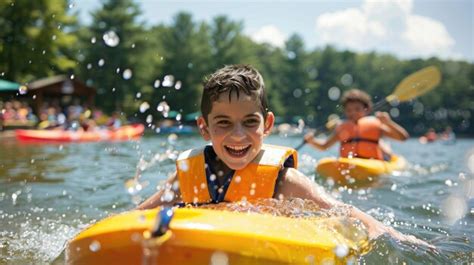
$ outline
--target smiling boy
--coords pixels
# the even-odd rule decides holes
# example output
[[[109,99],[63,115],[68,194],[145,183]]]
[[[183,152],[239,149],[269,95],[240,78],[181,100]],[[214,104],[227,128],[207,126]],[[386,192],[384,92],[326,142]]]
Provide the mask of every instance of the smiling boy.
[[[388,233],[400,240],[408,240],[418,243],[427,244],[411,236],[406,236],[388,227],[356,208],[335,200],[320,187],[296,169],[297,163],[297,152],[290,148],[263,144],[263,139],[270,134],[274,121],[274,114],[268,110],[263,79],[257,70],[247,65],[231,65],[220,69],[210,76],[205,83],[201,104],[202,115],[197,121],[201,135],[207,141],[213,144],[200,149],[194,149],[183,152],[177,159],[177,172],[167,182],[167,187],[174,187],[172,198],[164,195],[170,191],[165,189],[156,193],[140,205],[137,209],[148,209],[163,205],[173,205],[177,203],[201,204],[272,198],[281,199],[295,197],[314,201],[322,208],[329,209],[333,207],[347,207],[350,216],[361,220],[368,229],[370,238],[374,238],[383,233]]]

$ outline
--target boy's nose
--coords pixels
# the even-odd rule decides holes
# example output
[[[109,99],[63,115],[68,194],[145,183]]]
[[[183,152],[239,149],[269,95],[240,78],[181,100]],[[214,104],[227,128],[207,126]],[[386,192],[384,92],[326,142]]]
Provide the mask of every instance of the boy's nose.
[[[234,128],[232,132],[231,137],[235,140],[242,140],[245,136],[244,129],[242,125],[238,124],[234,127]]]

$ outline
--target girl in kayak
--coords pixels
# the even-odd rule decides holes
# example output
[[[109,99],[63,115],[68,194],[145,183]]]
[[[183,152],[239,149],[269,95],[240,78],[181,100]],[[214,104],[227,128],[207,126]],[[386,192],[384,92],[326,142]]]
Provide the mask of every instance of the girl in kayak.
[[[180,154],[176,162],[176,172],[167,180],[165,187],[139,205],[137,209],[147,209],[165,205],[187,204],[196,205],[225,202],[250,201],[267,198],[283,199],[295,197],[314,201],[322,208],[347,207],[349,215],[361,221],[367,228],[371,238],[387,233],[399,240],[404,240],[427,245],[424,241],[400,233],[392,228],[388,227],[355,207],[347,205],[333,198],[325,192],[323,188],[312,181],[297,169],[297,152],[292,148],[263,144],[263,139],[272,132],[275,116],[268,110],[263,79],[259,72],[248,65],[230,65],[218,70],[205,82],[201,105],[202,116],[196,120],[201,134],[205,141],[211,141],[212,145],[186,151]]]
[[[370,96],[366,93],[358,89],[352,89],[345,92],[341,100],[343,106],[346,119],[338,124],[333,134],[324,140],[314,138],[314,133],[310,132],[304,136],[304,140],[312,146],[321,150],[326,150],[337,142],[340,142],[340,157],[353,157],[371,159],[390,160],[391,152],[388,147],[381,142],[381,138],[385,136],[394,139],[402,141],[406,140],[409,136],[406,130],[392,120],[387,112],[376,112],[374,116],[369,116],[372,110],[372,102]]]

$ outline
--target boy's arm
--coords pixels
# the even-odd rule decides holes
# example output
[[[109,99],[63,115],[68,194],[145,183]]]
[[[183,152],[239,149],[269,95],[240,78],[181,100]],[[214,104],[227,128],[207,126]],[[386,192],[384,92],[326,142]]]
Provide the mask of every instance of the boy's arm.
[[[179,189],[173,190],[174,184],[177,180],[177,176],[176,171],[162,186],[162,188],[146,200],[137,206],[136,210],[142,210],[155,208],[161,206],[172,206],[179,201],[180,197],[180,193]],[[165,192],[172,192],[172,198],[166,198],[171,200],[166,201],[164,197]]]
[[[431,247],[428,243],[413,236],[403,234],[390,227],[386,226],[371,216],[363,212],[357,208],[343,203],[335,199],[324,191],[325,189],[313,182],[299,171],[293,168],[287,168],[283,178],[280,184],[276,198],[280,198],[282,194],[284,198],[294,197],[311,200],[319,204],[321,208],[329,209],[333,207],[347,207],[350,211],[349,216],[360,220],[368,229],[369,238],[373,239],[382,234],[387,233],[398,240],[420,244]]]
[[[409,138],[409,135],[407,131],[402,127],[398,124],[396,123],[392,120],[387,112],[376,112],[375,114],[377,118],[381,121],[382,125],[382,132],[384,136],[387,136],[391,138],[403,141]]]
[[[325,140],[318,139],[314,138],[314,133],[310,132],[311,133],[307,133],[304,137],[304,140],[309,144],[314,147],[320,150],[326,150],[333,145],[338,141],[337,135],[334,133],[332,134]]]

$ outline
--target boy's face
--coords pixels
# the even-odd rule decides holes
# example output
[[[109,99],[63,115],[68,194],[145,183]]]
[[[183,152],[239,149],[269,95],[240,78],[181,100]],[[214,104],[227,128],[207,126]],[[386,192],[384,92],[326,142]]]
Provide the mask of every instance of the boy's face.
[[[363,117],[368,115],[369,113],[368,109],[366,107],[363,103],[355,101],[350,101],[345,104],[344,110],[345,114],[345,115],[349,120],[356,121]]]
[[[249,96],[241,93],[237,99],[236,93],[231,93],[231,99],[229,103],[229,92],[220,95],[217,101],[213,102],[211,111],[208,116],[208,123],[202,116],[197,121],[201,134],[206,141],[210,140],[217,155],[228,167],[234,170],[238,170],[243,168],[254,159],[261,149],[263,138],[269,134],[273,126],[274,117],[271,112],[268,113],[265,121],[258,104],[256,96]]]

